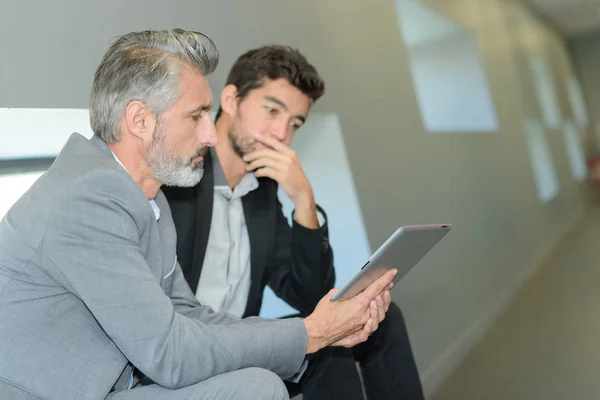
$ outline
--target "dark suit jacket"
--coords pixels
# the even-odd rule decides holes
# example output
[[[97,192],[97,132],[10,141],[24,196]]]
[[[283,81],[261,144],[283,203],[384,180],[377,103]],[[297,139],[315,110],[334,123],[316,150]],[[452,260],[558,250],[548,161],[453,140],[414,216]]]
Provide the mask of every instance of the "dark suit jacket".
[[[335,279],[332,250],[329,244],[327,223],[315,230],[305,228],[294,221],[290,228],[277,196],[278,184],[269,178],[259,178],[259,187],[242,198],[251,249],[251,285],[244,317],[258,315],[261,307],[264,288],[268,284],[277,295],[304,315],[310,314],[318,302],[333,286]],[[213,168],[210,153],[204,159],[204,176],[198,185],[192,188],[163,187],[163,191],[169,202],[177,233],[177,256],[185,277],[194,294],[197,288],[206,252],[212,216],[214,189]],[[324,211],[319,208],[322,214],[326,217]]]

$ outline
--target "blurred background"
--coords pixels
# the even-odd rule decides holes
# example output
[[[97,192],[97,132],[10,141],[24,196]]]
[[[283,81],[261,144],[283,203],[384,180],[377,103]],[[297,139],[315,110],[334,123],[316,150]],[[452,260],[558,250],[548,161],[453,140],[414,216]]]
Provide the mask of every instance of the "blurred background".
[[[233,61],[247,49],[273,43],[295,46],[315,65],[328,86],[324,97],[316,103],[306,124],[298,133],[293,144],[314,187],[317,202],[327,210],[337,270],[337,286],[342,285],[389,234],[404,224],[453,223],[452,232],[393,289],[393,298],[405,314],[413,348],[428,399],[600,399],[600,280],[600,213],[596,167],[600,138],[600,0],[307,0],[301,1],[109,0],[99,1],[63,0],[0,1],[0,217],[48,167],[74,130],[91,137],[87,109],[94,70],[112,38],[131,31],[180,27],[209,33],[221,50],[221,63],[209,79],[216,101]],[[289,308],[268,292],[262,315],[276,317],[289,313]],[[288,200],[281,195],[287,214],[292,210]]]

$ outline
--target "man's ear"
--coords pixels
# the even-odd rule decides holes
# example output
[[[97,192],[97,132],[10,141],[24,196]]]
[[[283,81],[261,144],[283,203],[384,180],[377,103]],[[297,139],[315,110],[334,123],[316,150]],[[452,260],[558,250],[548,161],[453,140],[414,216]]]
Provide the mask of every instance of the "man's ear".
[[[150,140],[154,130],[155,118],[153,114],[147,105],[140,101],[135,100],[131,102],[126,106],[124,120],[127,130],[134,136],[144,140]]]
[[[238,102],[237,93],[238,95],[237,87],[232,84],[228,84],[223,90],[221,94],[221,103],[220,105],[223,112],[229,115],[233,115],[237,112]]]

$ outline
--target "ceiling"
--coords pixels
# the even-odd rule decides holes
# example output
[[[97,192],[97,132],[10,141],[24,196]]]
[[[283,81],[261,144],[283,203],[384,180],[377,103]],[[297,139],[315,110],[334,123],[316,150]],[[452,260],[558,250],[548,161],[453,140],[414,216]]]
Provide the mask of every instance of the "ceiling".
[[[600,0],[521,0],[526,3],[543,18],[565,36],[570,37],[576,36],[600,28]]]

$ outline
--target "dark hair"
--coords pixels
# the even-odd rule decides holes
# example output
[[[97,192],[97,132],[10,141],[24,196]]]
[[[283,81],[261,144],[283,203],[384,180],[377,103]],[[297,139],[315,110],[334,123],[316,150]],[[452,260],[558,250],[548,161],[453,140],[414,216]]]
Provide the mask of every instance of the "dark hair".
[[[266,79],[273,80],[283,78],[310,98],[312,104],[324,94],[324,83],[315,69],[299,51],[288,46],[276,45],[269,45],[247,51],[238,58],[231,69],[227,78],[226,85],[234,85],[237,89],[237,98],[241,101],[253,90],[263,86]],[[222,110],[220,106],[215,121],[220,117]]]

